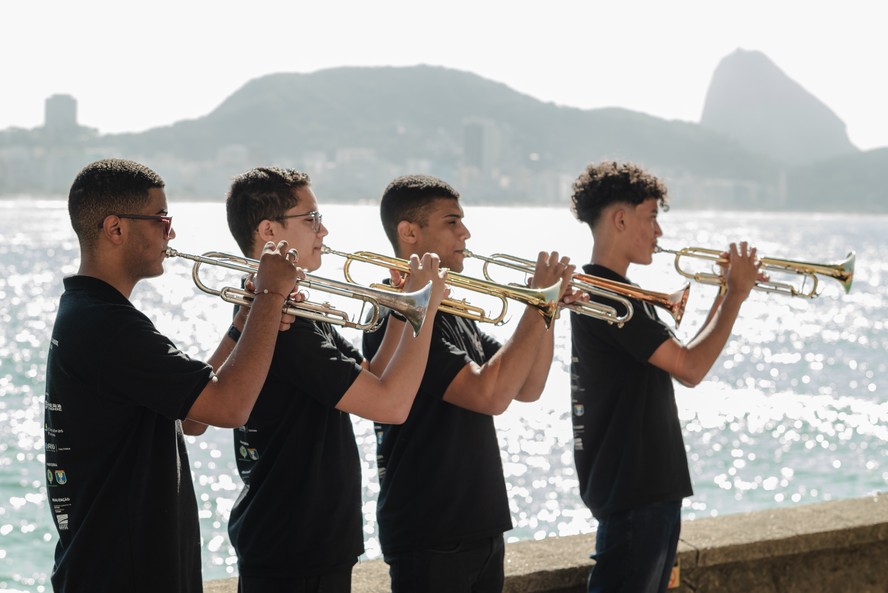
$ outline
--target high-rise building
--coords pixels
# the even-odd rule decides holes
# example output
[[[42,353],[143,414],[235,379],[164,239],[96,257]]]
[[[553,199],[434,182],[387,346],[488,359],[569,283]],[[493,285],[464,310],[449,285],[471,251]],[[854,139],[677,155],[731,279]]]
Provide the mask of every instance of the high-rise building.
[[[45,101],[45,109],[44,128],[49,135],[62,138],[74,135],[79,127],[77,120],[77,101],[73,96],[64,94],[58,94],[48,97]]]

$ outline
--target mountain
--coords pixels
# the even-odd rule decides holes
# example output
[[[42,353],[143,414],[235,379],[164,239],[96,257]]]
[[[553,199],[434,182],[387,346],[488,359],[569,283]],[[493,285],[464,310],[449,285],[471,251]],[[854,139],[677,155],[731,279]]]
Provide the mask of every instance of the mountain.
[[[822,102],[785,74],[764,53],[739,49],[721,60],[714,73],[708,90],[700,123],[702,127],[722,133],[736,140],[747,149],[790,165],[798,165],[859,152],[849,139],[843,121]]]
[[[822,210],[845,209],[857,199],[868,211],[888,211],[888,191],[873,172],[888,168],[888,150],[860,152],[851,145],[838,118],[759,54],[742,51],[728,56],[715,73],[704,111],[704,124],[666,120],[619,108],[584,110],[543,102],[498,83],[467,72],[433,66],[337,68],[306,74],[273,74],[249,81],[206,116],[134,134],[99,135],[82,133],[62,143],[37,130],[0,132],[0,193],[63,193],[82,164],[109,155],[141,160],[161,173],[177,196],[221,200],[232,176],[258,165],[288,166],[307,171],[327,202],[375,201],[392,177],[407,173],[431,173],[452,182],[472,203],[565,205],[573,181],[587,163],[606,159],[635,161],[667,181],[675,207]],[[756,94],[769,102],[728,101],[731,85],[758,89]],[[788,108],[769,103],[790,101],[793,118],[783,112]],[[746,134],[761,119],[757,134]],[[731,126],[733,121],[747,121],[745,126]],[[734,68],[737,57],[746,66]]]
[[[202,160],[216,159],[221,147],[237,147],[253,163],[286,162],[317,172],[311,165],[323,161],[326,169],[343,159],[374,162],[380,174],[357,172],[370,177],[367,187],[357,188],[342,178],[357,173],[343,165],[337,179],[327,179],[326,193],[353,190],[370,199],[378,195],[391,177],[428,164],[428,172],[454,179],[463,188],[467,182],[480,200],[491,201],[539,201],[543,182],[542,201],[554,201],[553,187],[565,185],[564,177],[575,178],[587,162],[604,159],[632,159],[663,173],[688,177],[742,179],[765,186],[777,178],[776,167],[766,158],[752,153],[721,135],[688,122],[668,121],[622,109],[582,110],[543,102],[471,73],[438,67],[336,68],[308,74],[275,74],[249,81],[207,116],[140,133],[112,136],[107,139],[126,153],[148,154],[162,146],[165,154],[179,159]],[[474,176],[466,173],[468,168],[479,169]]]

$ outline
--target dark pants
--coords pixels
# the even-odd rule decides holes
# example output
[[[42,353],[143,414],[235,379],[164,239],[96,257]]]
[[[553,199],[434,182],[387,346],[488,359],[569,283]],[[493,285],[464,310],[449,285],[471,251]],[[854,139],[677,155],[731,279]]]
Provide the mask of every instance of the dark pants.
[[[613,514],[600,519],[596,539],[596,553],[591,556],[596,562],[591,571],[588,582],[588,593],[620,592],[645,593],[664,593],[667,589],[668,582],[675,559],[681,524],[681,501],[651,505]]]
[[[503,590],[504,576],[503,572],[504,544],[502,534],[476,541],[466,542],[440,549],[424,550],[385,555],[384,559],[389,565],[392,584],[392,593],[499,593]]]
[[[319,576],[296,579],[277,579],[248,577],[240,576],[238,582],[238,593],[351,593],[351,567],[346,571],[335,572]]]

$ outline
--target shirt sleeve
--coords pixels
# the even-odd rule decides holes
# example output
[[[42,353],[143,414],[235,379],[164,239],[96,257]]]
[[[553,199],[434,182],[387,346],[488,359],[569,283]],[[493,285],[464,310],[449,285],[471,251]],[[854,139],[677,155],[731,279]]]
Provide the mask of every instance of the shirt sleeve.
[[[287,331],[279,334],[270,376],[274,380],[290,384],[295,392],[303,392],[327,406],[335,407],[363,370],[360,363],[363,359],[360,353],[329,324],[305,319],[297,319]]]
[[[649,305],[633,300],[632,302],[634,310],[632,318],[621,327],[599,320],[589,319],[590,323],[600,324],[601,333],[610,341],[617,345],[640,362],[647,362],[652,354],[667,340],[674,337],[672,331],[656,316],[656,312],[649,309]]]
[[[196,400],[213,376],[212,368],[205,362],[192,359],[180,350],[165,336],[161,334],[147,318],[138,315],[118,326],[119,330],[105,341],[104,361],[100,384],[103,392],[109,395],[152,410],[170,419],[184,419]]]

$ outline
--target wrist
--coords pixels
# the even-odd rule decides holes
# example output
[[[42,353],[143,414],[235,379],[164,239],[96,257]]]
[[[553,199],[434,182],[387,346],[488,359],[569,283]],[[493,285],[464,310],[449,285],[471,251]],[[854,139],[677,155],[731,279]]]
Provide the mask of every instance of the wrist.
[[[254,293],[255,297],[266,295],[272,295],[280,297],[282,300],[287,301],[289,297],[284,294],[266,289],[259,290],[257,289]]]

